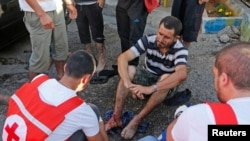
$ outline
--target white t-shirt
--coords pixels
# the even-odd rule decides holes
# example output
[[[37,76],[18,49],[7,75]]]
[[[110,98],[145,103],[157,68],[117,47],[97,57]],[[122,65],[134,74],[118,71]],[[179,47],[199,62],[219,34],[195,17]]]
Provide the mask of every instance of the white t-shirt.
[[[56,10],[57,8],[62,7],[62,0],[37,0],[37,1],[41,7],[45,12],[52,11]],[[34,11],[29,5],[26,1],[27,0],[19,0],[19,4],[22,11],[34,12]]]
[[[84,102],[84,103],[67,114],[66,113],[65,119],[52,133],[46,140],[49,141],[55,141],[64,140],[71,136],[73,133],[80,129],[82,129],[84,133],[88,136],[92,136],[97,134],[99,131],[99,122],[96,115],[90,106],[88,105]],[[75,91],[72,90],[64,86],[56,80],[54,79],[50,79],[48,80],[38,87],[39,93],[42,100],[44,102],[48,104],[56,106],[75,96]]]
[[[207,141],[208,139],[208,125],[210,124],[215,125],[215,121],[213,113],[210,107],[206,104],[197,104],[199,105],[192,106],[190,107],[181,114],[178,118],[176,123],[173,128],[172,133],[173,139],[176,141]],[[228,101],[227,103],[230,104],[234,111],[237,118],[238,124],[250,124],[250,113],[249,109],[250,105],[250,97],[246,97],[244,98],[239,98]]]

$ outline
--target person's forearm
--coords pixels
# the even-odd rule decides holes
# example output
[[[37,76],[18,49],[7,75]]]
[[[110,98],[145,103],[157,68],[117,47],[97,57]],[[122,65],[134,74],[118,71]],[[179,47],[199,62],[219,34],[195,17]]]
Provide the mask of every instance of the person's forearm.
[[[104,140],[105,141],[109,141],[109,138],[106,131],[105,130],[104,123],[102,122],[98,123],[100,124],[100,132]]]
[[[64,0],[64,3],[67,5],[75,5],[75,1],[73,0]]]
[[[128,60],[126,60],[125,55],[120,55],[122,56],[119,56],[117,60],[118,60],[118,71],[121,79],[124,81],[125,85],[127,85],[130,81],[131,83],[130,78],[128,72]]]
[[[157,91],[159,91],[169,89],[175,87],[181,83],[186,80],[187,76],[187,74],[185,70],[181,71],[179,71],[172,74],[171,74],[165,78],[164,78],[156,83],[157,85]]]
[[[167,130],[166,140],[169,141],[174,141],[172,134],[172,131],[173,127],[175,124],[177,120],[178,119],[175,119],[168,125]]]
[[[46,12],[45,12],[36,0],[26,0],[26,1],[29,5],[35,12],[38,16],[39,17],[43,16]]]
[[[103,8],[105,3],[105,0],[97,0],[97,2],[99,5],[99,7]]]

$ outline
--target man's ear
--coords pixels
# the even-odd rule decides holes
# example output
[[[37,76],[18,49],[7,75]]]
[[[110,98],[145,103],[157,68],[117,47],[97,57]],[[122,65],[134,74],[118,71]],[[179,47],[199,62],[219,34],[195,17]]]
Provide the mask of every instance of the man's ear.
[[[90,74],[86,74],[82,77],[81,81],[84,85],[88,84],[91,79],[92,75]]]
[[[181,36],[180,35],[176,35],[175,37],[175,41],[182,39],[181,38]]]
[[[228,84],[230,80],[227,74],[223,72],[219,77],[220,80],[218,80],[222,82],[220,84],[224,85],[222,86],[228,85]]]

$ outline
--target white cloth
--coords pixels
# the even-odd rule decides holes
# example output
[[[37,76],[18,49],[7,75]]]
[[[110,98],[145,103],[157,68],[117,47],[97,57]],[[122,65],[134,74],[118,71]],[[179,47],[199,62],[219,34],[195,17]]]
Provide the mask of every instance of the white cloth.
[[[96,135],[99,131],[99,122],[96,115],[90,106],[88,105],[84,102],[84,103],[67,114],[66,113],[65,119],[52,133],[46,140],[49,141],[55,141],[64,140],[68,138],[70,136],[76,131],[82,129],[86,136],[92,136]],[[50,79],[38,87],[40,97],[41,97],[42,101],[48,104],[56,106],[75,96],[76,95],[74,91],[64,86],[56,80],[54,79]]]
[[[37,1],[41,7],[45,12],[52,11],[56,10],[57,8],[62,7],[63,2],[61,1],[63,0],[37,0]],[[19,4],[22,11],[33,12],[35,11],[29,6],[29,4],[25,1],[27,0],[19,0]]]
[[[173,139],[176,141],[207,141],[208,139],[208,125],[210,124],[215,125],[215,121],[214,116],[210,107],[206,104],[199,104],[190,107],[181,114],[178,118],[176,123],[173,128],[172,133]],[[228,101],[227,103],[230,104],[234,111],[238,121],[238,124],[250,124],[250,113],[249,109],[250,105],[250,97],[245,97],[243,98],[239,98]]]

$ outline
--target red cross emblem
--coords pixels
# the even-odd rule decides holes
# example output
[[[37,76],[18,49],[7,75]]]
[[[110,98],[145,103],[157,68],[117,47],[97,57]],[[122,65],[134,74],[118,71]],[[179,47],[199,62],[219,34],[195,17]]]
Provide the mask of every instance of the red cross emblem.
[[[15,122],[16,123],[13,123],[11,127],[8,125],[5,127],[5,129],[8,135],[7,140],[8,141],[13,141],[11,140],[19,141],[19,137],[15,134],[15,132],[18,126],[19,125]]]

